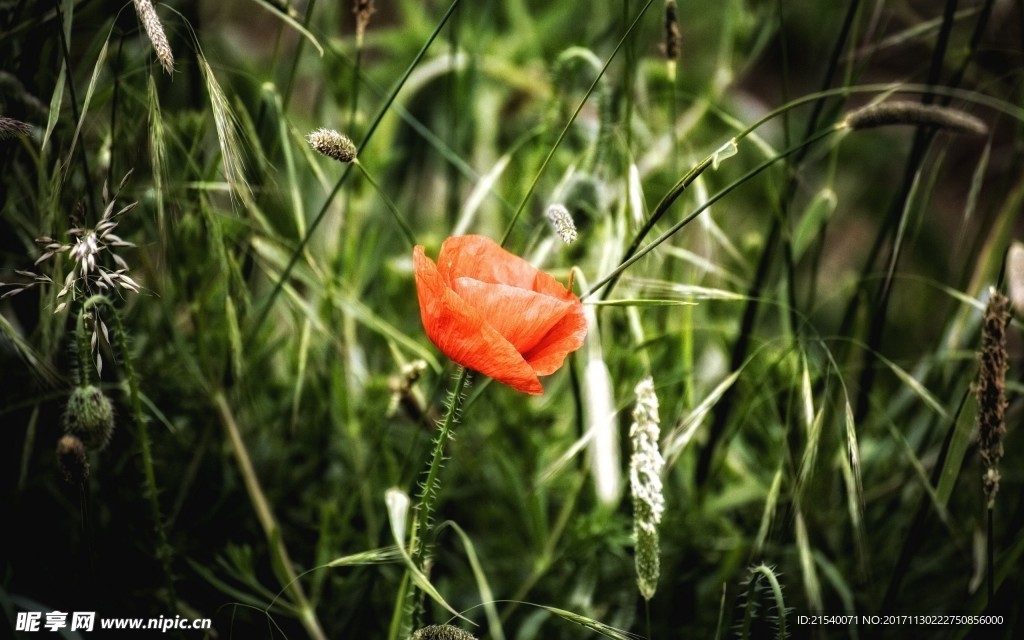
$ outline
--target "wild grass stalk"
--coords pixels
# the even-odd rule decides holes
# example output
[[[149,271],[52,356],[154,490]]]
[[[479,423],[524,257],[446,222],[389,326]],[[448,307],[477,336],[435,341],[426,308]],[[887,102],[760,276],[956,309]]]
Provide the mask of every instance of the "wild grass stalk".
[[[296,609],[297,616],[310,637],[318,640],[328,637],[323,630],[313,608],[307,597],[282,539],[281,530],[270,504],[266,497],[256,474],[233,412],[223,391],[218,391],[214,393],[213,402],[223,427],[227,433],[232,453],[239,467],[248,495],[272,553],[272,563],[284,591],[288,592]]]

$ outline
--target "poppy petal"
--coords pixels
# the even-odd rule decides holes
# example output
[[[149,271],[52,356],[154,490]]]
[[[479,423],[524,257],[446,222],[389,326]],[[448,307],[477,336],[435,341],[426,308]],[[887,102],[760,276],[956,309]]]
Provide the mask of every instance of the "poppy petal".
[[[582,346],[586,337],[588,325],[582,305],[574,294],[570,294],[575,302],[567,314],[548,333],[543,339],[528,352],[524,352],[524,357],[537,375],[548,375],[558,370],[562,365],[566,356]]]
[[[453,282],[453,291],[482,316],[485,321],[514,346],[519,353],[525,353],[533,349],[559,323],[572,307],[570,302],[546,295],[502,284],[490,284],[467,277],[460,277]]]
[[[488,237],[476,235],[447,238],[442,245],[438,260],[438,268],[443,278],[450,285],[459,277],[468,276],[480,281],[495,284],[504,284],[528,290],[534,290],[533,286],[536,275],[541,272],[527,261],[509,252]]]
[[[510,342],[485,322],[484,318],[453,291],[447,284],[435,263],[425,256],[423,246],[415,246],[414,251],[414,270],[421,316],[427,335],[442,352],[457,363],[480,372],[516,389],[531,394],[543,394],[543,388],[532,368]]]

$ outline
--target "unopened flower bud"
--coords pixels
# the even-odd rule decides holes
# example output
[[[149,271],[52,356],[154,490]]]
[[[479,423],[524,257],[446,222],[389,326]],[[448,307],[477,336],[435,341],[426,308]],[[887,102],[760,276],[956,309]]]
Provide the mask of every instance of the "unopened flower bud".
[[[107,446],[114,430],[114,412],[112,402],[100,389],[92,385],[88,385],[74,389],[68,400],[63,417],[63,425],[66,433],[77,437],[89,449],[99,451]]]
[[[475,640],[475,637],[469,633],[457,627],[450,625],[430,625],[414,632],[409,640]]]
[[[87,460],[85,446],[79,438],[73,435],[65,435],[58,440],[56,451],[57,463],[65,480],[70,484],[80,484],[85,482],[89,475],[89,465]]]

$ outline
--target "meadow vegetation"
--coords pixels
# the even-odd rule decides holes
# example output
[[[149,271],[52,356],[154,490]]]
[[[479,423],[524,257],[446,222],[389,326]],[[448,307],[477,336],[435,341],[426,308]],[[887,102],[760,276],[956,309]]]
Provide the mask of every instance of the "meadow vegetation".
[[[13,625],[17,611],[96,611],[101,615],[211,617],[217,637],[406,638],[422,626],[450,624],[488,639],[1012,636],[1024,587],[1024,436],[1019,433],[1021,377],[1024,248],[1016,244],[1024,198],[1024,5],[1018,1],[769,2],[764,0],[569,2],[529,0],[187,1],[18,0],[0,3],[0,413],[3,530],[0,560],[0,615]],[[457,367],[426,338],[417,300],[412,246],[435,258],[446,237],[487,235],[578,294],[590,326],[586,343],[531,396]],[[808,627],[799,615],[1001,614],[1001,625]],[[455,631],[433,628],[415,638],[459,638]]]

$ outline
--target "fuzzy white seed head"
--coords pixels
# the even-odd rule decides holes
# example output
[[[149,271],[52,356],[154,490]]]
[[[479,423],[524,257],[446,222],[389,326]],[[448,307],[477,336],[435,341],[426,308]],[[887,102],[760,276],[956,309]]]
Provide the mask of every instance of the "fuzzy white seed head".
[[[322,128],[309,134],[307,139],[314,150],[321,154],[343,163],[351,163],[357,158],[357,148],[350,138],[334,130]]]
[[[158,60],[163,68],[168,74],[173,73],[174,63],[174,57],[162,25],[150,0],[134,0],[136,11],[152,44]]]
[[[632,451],[630,462],[630,482],[634,512],[634,533],[636,540],[636,567],[638,586],[642,596],[646,599],[651,599],[655,592],[660,569],[658,527],[665,509],[661,477],[664,461],[658,447],[660,433],[658,410],[659,406],[652,379],[648,377],[640,382],[635,388],[636,400],[630,432]]]
[[[577,232],[575,224],[571,215],[567,208],[560,204],[552,204],[547,208],[546,215],[552,227],[561,240],[566,244],[570,244],[577,239]]]

